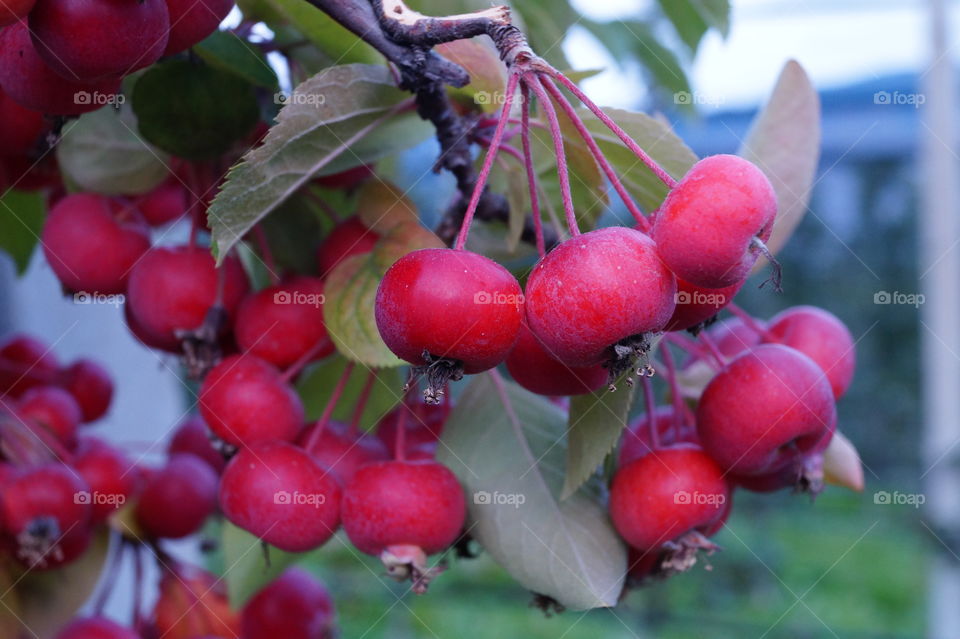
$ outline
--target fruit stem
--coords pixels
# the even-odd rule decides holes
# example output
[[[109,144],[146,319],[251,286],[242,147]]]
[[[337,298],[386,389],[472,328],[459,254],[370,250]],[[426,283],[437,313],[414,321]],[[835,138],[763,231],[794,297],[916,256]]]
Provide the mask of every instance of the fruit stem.
[[[677,376],[676,364],[668,343],[665,341],[660,344],[660,349],[666,371],[666,375],[670,390],[673,409],[672,427],[676,435],[682,424],[682,415],[686,412],[686,407],[683,400],[678,381]]]
[[[360,435],[359,424],[368,403],[375,382],[377,378],[374,370],[370,370],[366,380],[362,388],[350,422],[349,431],[350,435],[355,437]]]
[[[559,71],[551,67],[547,67],[545,71],[549,76],[558,81],[573,94],[602,122],[615,134],[619,137],[626,147],[634,153],[668,188],[672,189],[676,187],[677,181],[673,178],[651,157],[618,125],[608,116],[572,81]]]
[[[627,190],[594,139],[584,122],[571,104],[549,76],[543,76],[539,78],[542,84],[553,97],[572,122],[577,131],[586,144],[590,152],[633,217],[642,231],[649,233],[650,229],[650,223]]]
[[[494,159],[498,151],[511,110],[515,93],[519,82],[519,76],[515,73],[511,73],[507,81],[505,103],[503,107],[480,173],[475,183],[472,195],[461,225],[454,248],[459,251],[464,249],[471,224],[491,171]]]
[[[268,242],[266,234],[261,224],[255,224],[253,230],[260,254],[264,264],[269,273],[271,283],[276,286],[280,281],[280,277],[276,270],[276,266],[274,258]]]
[[[698,337],[699,339],[710,353],[717,361],[721,368],[725,366],[726,358],[719,349],[712,337],[705,331],[701,331]]]
[[[646,412],[646,424],[650,439],[652,450],[656,451],[661,449],[656,417],[655,395],[651,378],[645,376],[641,379],[644,393]]]
[[[306,450],[312,450],[318,441],[323,431],[330,420],[333,412],[342,395],[352,373],[355,365],[353,361],[348,361],[320,417],[317,421],[315,425],[303,447]]]
[[[557,161],[557,170],[564,209],[568,227],[572,237],[580,236],[580,232],[574,210],[567,163],[564,147],[562,132],[557,114],[552,102],[543,87],[537,75],[532,73],[524,74],[524,79],[536,95],[543,109],[549,124]]]
[[[327,345],[327,337],[325,336],[317,341],[312,347],[305,352],[282,373],[279,379],[284,383],[290,383],[307,365],[313,361],[317,354],[323,351]]]
[[[134,546],[134,587],[132,607],[132,626],[138,633],[142,625],[142,603],[145,585],[143,555],[146,551],[144,546]]]
[[[765,340],[777,341],[775,337],[755,318],[739,306],[731,302],[726,307],[733,315],[737,317],[749,328],[755,332]]]
[[[530,140],[530,98],[528,85],[524,81],[521,85],[522,108],[521,113],[521,138],[523,154],[522,158],[526,173],[535,233],[535,239],[538,255],[541,259],[545,254],[545,245],[539,199],[539,190],[536,173],[533,164]]]
[[[110,536],[111,540],[110,547],[112,552],[105,570],[105,575],[93,607],[93,615],[98,616],[102,616],[113,589],[122,564],[122,559],[126,545],[123,541],[121,535],[114,531],[110,531]]]
[[[674,333],[669,333],[664,335],[664,340],[677,346],[694,356],[702,358],[705,361],[715,370],[719,370],[719,367],[712,357],[705,357],[706,353],[706,349],[696,342],[684,336]]]
[[[394,456],[397,461],[405,461],[406,432],[407,412],[409,409],[406,404],[402,404],[398,413],[396,428],[396,432],[394,444]]]

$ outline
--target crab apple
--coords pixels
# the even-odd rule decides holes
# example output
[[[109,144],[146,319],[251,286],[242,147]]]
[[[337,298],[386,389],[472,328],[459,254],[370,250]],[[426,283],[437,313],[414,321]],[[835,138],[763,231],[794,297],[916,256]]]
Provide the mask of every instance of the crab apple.
[[[336,479],[300,448],[287,442],[265,442],[241,450],[228,464],[222,476],[219,499],[222,511],[228,520],[266,542],[288,552],[302,552],[319,547],[333,536],[340,524],[341,489]]]
[[[145,535],[151,538],[167,538],[176,539],[188,536],[198,531],[205,521],[216,510],[217,496],[217,475],[206,462],[191,454],[178,454],[170,457],[164,466],[147,477],[136,505],[135,514],[138,522]]]
[[[82,416],[81,408],[73,396],[65,390],[56,386],[39,386],[30,389],[24,393],[17,404],[16,411],[20,418],[36,423],[50,431],[61,442],[68,447],[74,447],[77,432]]]
[[[247,446],[260,442],[273,440],[294,441],[304,425],[304,411],[302,403],[294,390],[281,376],[280,372],[269,363],[250,355],[234,355],[224,359],[206,375],[199,394],[199,412],[215,435],[233,446]]]
[[[163,639],[239,638],[240,623],[239,616],[231,607],[226,592],[226,582],[211,573],[194,566],[179,564],[164,570],[159,585],[159,592],[151,620],[156,634],[147,635]]]
[[[186,189],[175,177],[171,177],[149,192],[134,198],[133,202],[147,223],[152,227],[159,227],[181,217],[186,213],[187,207]]]
[[[36,0],[0,0],[0,28],[13,24],[26,18],[35,4]]]
[[[313,182],[325,188],[334,189],[352,190],[374,175],[373,167],[366,165],[361,165],[333,174],[316,178]]]
[[[180,341],[170,336],[158,336],[153,334],[143,327],[131,310],[131,304],[127,303],[123,305],[124,319],[127,327],[134,338],[143,345],[149,348],[174,353],[181,353]]]
[[[105,617],[97,617],[75,618],[57,634],[55,639],[140,639],[140,635],[130,629],[124,627]]]
[[[674,312],[664,330],[669,331],[676,331],[692,329],[708,321],[732,301],[745,282],[741,281],[720,289],[712,289],[696,286],[677,277],[678,290]]]
[[[72,465],[90,488],[93,522],[103,522],[109,515],[127,502],[134,495],[138,476],[135,469],[135,465],[123,452],[99,438],[83,437],[78,444]]]
[[[6,156],[0,155],[0,189],[5,190],[15,188],[21,191],[30,192],[47,191],[48,199],[53,201],[53,196],[62,192],[63,186],[55,154],[48,153],[37,158],[34,154],[24,154],[12,156]]]
[[[712,379],[703,392],[696,413],[698,433],[703,447],[723,468],[736,475],[757,475],[777,471],[795,458],[812,450],[835,425],[836,419],[835,401],[828,381],[823,372],[810,358],[791,348],[780,345],[760,345],[736,358]]]
[[[803,353],[817,363],[827,376],[836,399],[844,395],[853,378],[856,360],[854,339],[850,332],[842,321],[834,315],[823,309],[811,306],[799,306],[784,310],[769,321],[768,333],[763,341],[786,345]]]
[[[657,430],[659,445],[665,447],[683,443],[698,444],[696,429],[692,414],[684,414],[677,418],[673,406],[660,406],[654,410],[654,423]],[[651,437],[648,416],[642,413],[628,424],[621,437],[620,448],[618,456],[618,466],[622,466],[653,451],[654,447]]]
[[[106,79],[88,82],[61,77],[46,64],[35,49],[26,22],[21,21],[0,30],[0,85],[8,96],[24,107],[50,115],[76,115],[99,109],[104,101],[91,98],[115,95],[120,87],[120,79]]]
[[[351,216],[334,227],[317,249],[316,256],[318,271],[321,277],[326,277],[341,262],[349,256],[368,253],[373,250],[380,237],[377,233],[367,227],[358,216]]]
[[[295,566],[287,569],[277,578],[257,592],[245,605],[241,614],[241,626],[243,639],[273,639],[279,637],[286,639],[331,639],[336,636],[334,604],[330,594],[321,582],[304,569]]]
[[[313,359],[319,359],[329,356],[335,349],[326,331],[323,318],[324,288],[323,281],[318,278],[301,276],[275,286],[271,286],[249,295],[238,308],[234,331],[238,346],[244,351],[257,356],[281,368],[291,365],[320,344],[320,348]]]
[[[322,430],[315,438],[313,430],[320,427],[319,423],[310,430],[306,431],[301,439],[305,449],[317,463],[326,468],[344,485],[348,484],[355,475],[358,469],[367,464],[390,459],[388,446],[374,435],[351,430],[349,426],[340,422],[331,421],[324,425]]]
[[[422,249],[407,254],[391,266],[381,281],[376,296],[375,316],[378,329],[385,343],[399,357],[419,367],[430,365],[431,372],[446,369],[451,371],[447,378],[458,379],[461,373],[473,374],[492,368],[504,360],[517,339],[523,312],[523,294],[515,277],[504,267],[485,257],[468,251],[448,249]],[[447,379],[430,379],[430,389],[441,388]],[[443,359],[449,366],[436,366]]]
[[[47,344],[26,334],[15,334],[6,340],[0,347],[0,395],[21,396],[28,388],[53,382],[59,372],[59,364]]]
[[[0,155],[9,156],[16,156],[25,155],[37,149],[40,140],[48,125],[42,113],[22,106],[0,90],[0,138],[4,143],[0,150]],[[0,0],[0,23],[2,23],[3,7],[3,0]]]
[[[213,445],[210,438],[208,429],[202,418],[198,415],[191,415],[183,420],[177,428],[169,442],[167,450],[168,454],[193,454],[208,463],[215,472],[221,473],[226,464],[224,457]]]
[[[41,240],[47,261],[64,287],[70,290],[113,294],[124,292],[132,269],[150,247],[149,229],[134,208],[114,199],[92,193],[79,193],[65,197],[54,206],[44,224]]]
[[[669,194],[661,206],[655,220],[652,235],[660,255],[669,268],[680,278],[696,286],[719,289],[744,281],[770,235],[777,212],[776,195],[770,182],[760,169],[747,160],[731,155],[714,155],[698,161]]]
[[[590,366],[606,362],[613,376],[629,367],[618,364],[624,359],[632,360],[635,354],[645,355],[646,346],[645,334],[662,330],[674,310],[677,287],[675,278],[658,257],[655,244],[649,237],[639,231],[622,227],[608,227],[583,234],[563,242],[546,255],[534,268],[526,286],[526,318],[530,328],[553,357],[570,366]]]
[[[555,396],[581,395],[595,391],[604,385],[608,377],[607,371],[600,365],[577,367],[567,366],[552,356],[537,337],[523,321],[517,341],[507,357],[505,362],[507,369],[517,384],[529,391],[540,395]]]
[[[234,0],[166,0],[170,24],[169,37],[162,55],[167,56],[184,51],[203,40],[214,32],[234,6]]]
[[[89,359],[84,358],[75,361],[60,373],[58,383],[73,396],[79,405],[82,413],[82,421],[86,423],[94,421],[105,415],[111,403],[113,394],[113,381],[109,373],[99,364]]]
[[[249,288],[249,281],[239,260],[232,256],[227,256],[218,270],[208,249],[198,246],[154,247],[147,252],[131,271],[128,286],[127,303],[138,327],[158,343],[176,343],[183,333],[199,328],[218,299],[218,278],[223,277],[222,296],[219,300],[228,317],[232,319],[240,302]]]
[[[139,0],[135,2],[118,2],[111,0],[38,0],[29,17],[29,26],[34,44],[39,55],[60,76],[68,80],[90,81],[105,78],[120,78],[155,62],[164,51],[170,29],[170,17],[164,0]]]
[[[425,404],[421,402],[417,402],[412,405],[403,403],[382,418],[378,423],[376,429],[376,436],[381,440],[388,450],[393,451],[396,447],[400,423],[403,422],[405,447],[408,451],[425,444],[436,444],[440,437],[445,423],[452,409],[450,403],[432,404]]]

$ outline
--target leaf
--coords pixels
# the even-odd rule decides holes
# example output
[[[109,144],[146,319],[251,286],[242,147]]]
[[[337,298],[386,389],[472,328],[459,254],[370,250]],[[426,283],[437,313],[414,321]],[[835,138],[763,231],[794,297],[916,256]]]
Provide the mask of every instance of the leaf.
[[[101,109],[81,116],[65,126],[62,138],[57,146],[57,161],[63,173],[80,189],[108,195],[135,195],[148,192],[160,184],[169,174],[169,156],[143,139],[138,133],[137,119],[130,105],[124,102],[119,109]]]
[[[454,97],[463,96],[487,113],[497,112],[503,105],[505,99],[506,69],[490,39],[485,37],[460,40],[439,45],[434,49],[444,57],[464,68],[470,74],[470,83],[461,89],[448,89]]]
[[[388,230],[370,253],[351,256],[336,266],[327,277],[325,285],[324,321],[328,332],[339,352],[349,359],[371,367],[393,367],[403,364],[384,344],[377,329],[374,312],[375,299],[378,286],[386,271],[396,260],[414,250],[431,247],[444,247],[443,243],[431,232],[415,223],[402,223]]]
[[[494,163],[489,180],[489,187],[494,192],[503,194],[506,198],[509,208],[508,228],[506,238],[507,251],[513,253],[518,246],[525,224],[530,202],[527,179],[524,167],[513,158],[503,155]]]
[[[303,555],[288,553],[271,547],[265,552],[269,552],[269,562],[265,559],[263,542],[258,538],[224,520],[221,539],[224,565],[223,579],[226,583],[228,597],[232,607],[238,611],[251,596],[282,573],[291,564],[302,559]]]
[[[769,178],[777,195],[778,211],[771,237],[766,245],[774,255],[782,248],[805,215],[811,194],[819,158],[821,134],[819,97],[804,69],[796,61],[790,60],[784,66],[769,101],[755,119],[738,153],[743,157],[755,163]],[[757,259],[753,273],[767,266],[766,258]]]
[[[264,4],[295,26],[297,30],[326,56],[331,63],[326,66],[360,63],[376,64],[384,59],[376,50],[315,6],[301,0],[264,0]]]
[[[403,191],[393,184],[384,180],[378,179],[369,181],[361,187],[358,193],[357,206],[358,216],[366,227],[379,234],[385,234],[394,228],[402,224],[418,224],[419,216],[416,207]]]
[[[347,65],[328,69],[299,85],[279,114],[277,124],[271,128],[263,143],[246,154],[241,162],[230,171],[227,182],[210,207],[208,215],[212,230],[214,252],[220,260],[249,229],[315,176],[336,173],[399,151],[414,145],[430,135],[432,129],[413,113],[397,114],[397,106],[409,99],[408,95],[392,85],[392,78],[387,68],[362,65]]]
[[[513,0],[510,4],[523,21],[522,30],[527,36],[532,49],[545,58],[556,68],[565,68],[569,66],[560,43],[564,41],[570,28],[581,20],[581,16],[567,0],[551,0],[547,3],[542,0]]]
[[[521,584],[532,591],[552,597],[565,607],[576,610],[615,606],[623,587],[626,567],[626,549],[610,523],[605,508],[583,489],[562,502],[557,498],[563,481],[564,437],[564,414],[547,400],[502,380],[493,381],[495,373],[477,376],[465,390],[445,426],[437,458],[450,467],[464,485],[469,509],[468,531],[491,556]]]
[[[350,423],[362,389],[366,383],[370,374],[374,373],[376,378],[359,424],[362,430],[371,430],[382,417],[392,410],[402,399],[403,378],[397,368],[371,370],[362,366],[356,366],[353,370],[344,389],[343,394],[332,414],[332,419]],[[335,356],[326,359],[307,370],[301,377],[297,385],[297,390],[303,401],[307,419],[312,421],[319,418],[333,393],[334,388],[345,370],[348,360],[340,356]]]
[[[673,25],[680,37],[692,53],[696,53],[699,43],[709,27],[717,28],[725,38],[729,29],[729,17],[730,9],[729,0],[659,0],[660,8]]]
[[[216,67],[235,74],[255,86],[273,90],[279,86],[276,74],[267,61],[266,56],[254,45],[250,44],[231,32],[217,30],[191,50],[212,66]]]
[[[39,241],[46,212],[45,198],[39,193],[9,190],[0,197],[0,249],[6,252],[13,259],[18,274],[23,274],[28,266],[35,247]]]
[[[318,242],[323,234],[323,224],[320,217],[313,211],[311,198],[298,194],[284,202],[273,214],[264,219],[261,225],[267,237],[268,243],[277,266],[280,271],[288,270],[308,274],[314,273],[316,268],[316,250]]]

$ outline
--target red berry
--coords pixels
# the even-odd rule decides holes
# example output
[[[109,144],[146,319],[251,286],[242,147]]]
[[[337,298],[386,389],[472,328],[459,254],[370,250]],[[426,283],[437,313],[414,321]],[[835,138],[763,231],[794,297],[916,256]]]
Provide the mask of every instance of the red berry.
[[[145,483],[136,506],[136,518],[144,533],[150,538],[180,538],[196,533],[216,508],[217,476],[207,463],[194,455],[183,454],[172,456],[162,468],[150,474]]]
[[[856,358],[854,340],[848,329],[837,317],[825,310],[811,306],[799,306],[785,310],[770,320],[768,332],[765,342],[782,344],[798,350],[816,362],[827,376],[836,399],[844,395],[853,378]]]
[[[39,340],[24,334],[16,334],[7,339],[0,348],[0,394],[8,394],[16,398],[32,387],[53,382],[59,370],[59,364],[47,345]]]
[[[692,415],[682,415],[679,420],[675,419],[675,413],[672,406],[660,406],[655,411],[655,425],[658,435],[658,443],[664,447],[672,446],[676,444],[699,444],[695,426]],[[618,460],[618,466],[623,466],[632,461],[650,453],[655,448],[651,439],[647,415],[641,414],[629,423],[622,435]]]
[[[301,439],[301,443],[310,445],[305,449],[318,464],[326,468],[345,486],[351,481],[359,468],[371,463],[387,460],[391,457],[388,446],[375,436],[360,432],[352,433],[348,425],[339,422],[329,421],[317,438],[312,437],[313,429],[306,431]]]
[[[358,216],[352,216],[337,225],[321,243],[317,250],[316,258],[320,277],[325,277],[341,262],[349,256],[371,252],[380,238],[378,234],[365,226]]]
[[[5,142],[0,150],[0,155],[9,156],[25,155],[38,149],[41,137],[48,128],[46,121],[42,113],[22,106],[0,90],[0,138]],[[3,4],[4,0],[0,0],[0,26],[3,21],[4,8]]]
[[[455,475],[445,466],[436,462],[387,461],[365,466],[359,470],[344,492],[342,513],[344,529],[350,540],[360,551],[372,555],[378,555],[393,546],[418,546],[427,555],[437,553],[449,547],[459,536],[465,520],[466,508],[463,490]]]
[[[187,205],[186,190],[177,178],[171,177],[148,193],[139,196],[134,199],[134,204],[148,224],[153,227],[162,226],[186,214]]]
[[[795,350],[781,345],[761,345],[731,361],[706,387],[697,408],[697,429],[704,449],[724,468],[737,475],[757,475],[775,471],[813,449],[834,426],[836,421],[835,401],[829,384],[822,371],[810,358]]]
[[[322,583],[305,570],[295,566],[285,570],[278,578],[260,590],[247,602],[242,611],[242,636],[246,639],[331,639],[335,636],[334,605],[330,595]]]
[[[526,286],[526,314],[530,328],[553,357],[570,366],[589,366],[617,359],[612,346],[622,343],[632,350],[639,347],[632,342],[647,333],[660,331],[669,319],[675,306],[676,280],[661,262],[651,239],[639,231],[622,227],[610,227],[589,232],[561,243],[535,266]]]
[[[113,512],[125,504],[135,491],[138,477],[135,466],[123,452],[100,439],[91,437],[83,437],[79,443],[72,465],[88,485],[94,523],[103,521]]]
[[[150,248],[149,229],[132,207],[126,206],[119,201],[95,194],[80,193],[66,196],[55,205],[45,222],[42,234],[42,244],[47,261],[63,285],[69,290],[111,294],[124,292],[132,269]]]
[[[184,331],[190,331],[199,328],[217,299],[218,280],[219,274],[209,250],[201,247],[178,246],[174,247],[156,247],[147,252],[132,270],[129,281],[127,302],[139,328],[161,344],[177,341]],[[222,265],[224,279],[222,305],[231,318],[250,285],[241,264],[235,257],[227,256]]]
[[[223,456],[213,445],[210,439],[208,429],[202,418],[198,415],[191,415],[182,421],[172,436],[167,449],[168,454],[193,454],[206,462],[219,474],[227,464]]]
[[[56,73],[70,81],[89,81],[104,78],[119,78],[154,63],[164,51],[171,25],[165,0],[139,0],[135,2],[117,2],[110,0],[38,0],[29,17],[29,26],[34,43],[40,56]]]
[[[72,395],[67,391],[55,386],[39,386],[26,391],[17,405],[16,412],[22,419],[34,422],[47,429],[59,440],[68,447],[72,447],[75,442],[78,427],[82,417],[81,408]]]
[[[261,442],[274,440],[293,441],[304,426],[304,410],[301,401],[291,386],[281,378],[279,371],[267,362],[250,355],[234,355],[223,360],[208,373],[201,387],[199,398],[199,411],[205,422],[216,435],[228,443],[237,446],[247,446]]]
[[[21,21],[0,30],[0,84],[6,94],[24,107],[52,115],[75,115],[99,109],[104,104],[103,99],[118,92],[121,80],[114,78],[91,81],[83,81],[61,77],[46,64],[35,49],[25,21]]]
[[[552,356],[537,336],[532,333],[524,321],[517,340],[506,360],[506,367],[516,383],[533,393],[550,396],[562,396],[586,394],[601,388],[607,381],[609,373],[600,365],[577,367],[567,366]]]
[[[56,635],[56,639],[140,639],[140,635],[104,617],[90,617],[86,618],[76,618],[65,627]]]
[[[669,194],[661,206],[654,222],[653,235],[659,254],[670,269],[680,278],[694,285],[710,288],[725,288],[745,279],[760,253],[755,238],[763,242],[769,239],[777,209],[776,195],[770,182],[760,169],[747,160],[731,155],[714,155],[698,161]]]
[[[268,442],[241,450],[228,464],[222,476],[219,498],[224,515],[233,523],[280,549],[291,552],[302,552],[319,547],[333,536],[340,524],[341,490],[335,478],[318,464],[302,449],[284,442]]]
[[[320,359],[333,353],[334,347],[327,334],[323,319],[324,288],[322,279],[310,277],[297,277],[283,284],[271,286],[249,295],[239,307],[234,331],[238,346],[243,350],[259,357],[279,367],[284,368],[295,362],[322,340],[323,346],[313,359]]]
[[[164,56],[172,55],[186,50],[212,34],[234,6],[234,0],[166,0],[170,24],[169,39],[163,52]]]
[[[316,178],[314,182],[320,186],[331,189],[335,189],[352,190],[374,175],[373,167],[366,165],[361,165],[333,174]]]
[[[689,329],[706,322],[731,302],[743,285],[743,281],[721,289],[713,289],[700,287],[685,281],[677,277],[678,288],[675,311],[663,330],[670,331],[679,331]]]
[[[413,406],[403,403],[382,418],[378,423],[376,429],[376,434],[390,452],[395,452],[399,425],[403,413],[405,447],[408,451],[424,444],[436,444],[440,437],[445,423],[452,409],[450,403],[443,403],[434,405],[416,401]]]
[[[0,0],[0,27],[2,27],[13,24],[27,17],[34,5],[36,0]]]
[[[113,394],[113,382],[108,372],[100,365],[90,359],[79,359],[62,371],[59,381],[60,385],[69,392],[77,401],[81,409],[83,422],[92,422],[103,416],[109,408]]]

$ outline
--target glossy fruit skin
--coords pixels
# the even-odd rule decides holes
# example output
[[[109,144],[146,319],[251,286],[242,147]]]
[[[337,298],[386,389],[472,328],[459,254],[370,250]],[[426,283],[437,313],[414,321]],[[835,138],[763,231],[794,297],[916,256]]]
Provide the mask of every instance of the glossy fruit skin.
[[[280,637],[287,639],[332,639],[335,635],[333,600],[324,585],[304,569],[295,566],[285,570],[279,577],[256,593],[243,608],[241,620],[242,636],[246,639],[272,639]]]
[[[388,447],[374,435],[365,433],[352,434],[348,425],[340,422],[330,421],[315,440],[311,437],[312,429],[304,432],[300,442],[315,461],[334,475],[344,487],[354,478],[358,469],[367,464],[388,460],[391,456]]]
[[[159,343],[178,342],[177,332],[196,329],[203,323],[208,311],[216,299],[218,273],[209,250],[202,246],[152,247],[133,268],[129,278],[127,304],[139,327]],[[229,317],[233,317],[240,302],[249,288],[249,283],[240,261],[229,255],[221,267],[225,272],[223,305]]]
[[[250,355],[234,355],[224,359],[206,375],[199,394],[199,412],[209,428],[221,439],[236,446],[248,446],[256,443],[273,440],[294,441],[304,425],[304,411],[302,403],[292,387],[281,379],[279,371],[267,362]]]
[[[326,331],[323,318],[324,289],[322,279],[310,277],[297,277],[285,283],[268,287],[247,296],[238,309],[234,332],[239,347],[246,352],[251,353],[281,368],[285,368],[295,362],[322,340],[323,346],[314,359],[320,359],[331,355],[335,348]]]
[[[0,155],[9,156],[25,155],[33,151],[38,151],[43,133],[49,128],[42,113],[22,106],[0,90],[0,138],[4,143],[0,149]],[[4,6],[5,0],[0,0],[0,24],[2,24],[2,16],[5,11]]]
[[[381,336],[388,347],[399,357],[415,365],[427,365],[422,355],[425,350],[432,356],[462,362],[465,373],[472,374],[488,370],[503,361],[516,340],[523,314],[523,294],[515,278],[502,266],[483,256],[466,251],[447,249],[424,249],[408,253],[391,266],[380,283],[376,297],[376,322]]]
[[[80,440],[73,461],[73,467],[89,486],[91,497],[92,519],[95,523],[103,521],[113,512],[121,507],[131,499],[137,487],[137,475],[134,463],[121,451],[99,438],[85,437]]]
[[[592,392],[604,386],[608,380],[608,371],[599,365],[584,367],[570,367],[551,356],[537,336],[532,333],[524,321],[517,340],[505,362],[507,369],[517,384],[533,393],[548,396],[560,396],[579,395]]]
[[[341,262],[349,256],[371,252],[381,236],[365,226],[358,216],[351,216],[333,228],[317,249],[316,256],[319,277],[325,277]]]
[[[134,204],[145,220],[152,227],[158,227],[166,224],[185,215],[187,208],[186,189],[178,179],[171,177],[149,192],[134,198]]]
[[[0,27],[4,27],[15,23],[27,17],[37,0],[0,0]]]
[[[761,345],[737,357],[712,379],[703,392],[697,408],[697,429],[703,448],[725,469],[736,475],[757,475],[775,471],[786,465],[798,454],[804,454],[815,447],[836,424],[836,406],[827,378],[812,360],[798,351],[781,345]]]
[[[15,397],[21,396],[27,389],[40,385],[52,383],[55,379],[59,370],[59,364],[47,344],[26,334],[14,334],[6,340],[0,348],[0,394]]]
[[[695,424],[691,416],[684,416],[679,423],[679,428],[675,427],[674,411],[672,406],[660,406],[654,411],[656,429],[660,446],[667,447],[677,444],[699,444]],[[630,422],[621,437],[620,449],[618,455],[618,466],[623,466],[632,461],[651,453],[654,447],[651,440],[647,420],[646,413],[640,415]]]
[[[234,0],[166,0],[170,24],[169,38],[162,56],[169,56],[186,50],[212,34],[234,6]]]
[[[376,556],[391,546],[409,545],[419,547],[428,555],[442,551],[451,545],[460,534],[465,520],[466,508],[463,489],[454,474],[446,467],[436,462],[424,461],[413,462],[389,461],[365,466],[359,470],[344,492],[342,513],[344,529],[352,543],[362,552]]]
[[[652,235],[662,259],[678,277],[694,285],[716,289],[730,286],[746,278],[759,253],[749,247],[755,236],[765,242],[769,239],[777,209],[776,195],[771,184],[762,171],[749,161],[732,155],[714,155],[698,161],[669,194],[661,206],[655,220]]]
[[[678,290],[676,299],[677,303],[672,316],[664,328],[665,331],[679,331],[694,327],[706,321],[718,313],[731,302],[742,287],[745,281],[741,281],[725,288],[715,289],[700,287],[685,281],[677,277]]]
[[[153,611],[152,620],[157,639],[199,639],[203,637],[222,638],[239,638],[240,617],[231,607],[227,597],[225,582],[214,575],[196,567],[180,565],[165,571],[160,580],[158,597]]]
[[[19,22],[0,30],[0,85],[8,96],[24,107],[50,115],[76,115],[99,109],[105,103],[94,99],[78,99],[77,94],[98,97],[112,96],[118,92],[121,82],[117,79],[109,79],[87,82],[65,79],[48,67],[35,49],[25,22]]]
[[[610,512],[615,528],[629,545],[640,550],[653,550],[694,530],[702,532],[722,516],[730,491],[722,470],[711,458],[698,447],[686,443],[659,450],[635,460],[620,468],[613,477],[610,494]]]
[[[608,227],[582,234],[558,245],[535,266],[526,286],[526,318],[530,328],[553,357],[570,366],[592,366],[610,358],[612,345],[628,337],[661,330],[672,315],[675,305],[676,279],[660,260],[653,241],[641,232],[623,227]]]
[[[206,462],[191,454],[179,454],[169,458],[163,467],[149,475],[145,482],[135,510],[138,523],[148,537],[177,539],[185,537],[198,531],[208,517],[215,511],[217,502],[217,475]]]
[[[800,351],[817,363],[827,376],[835,398],[838,399],[844,395],[853,379],[856,363],[855,345],[853,337],[843,322],[827,311],[813,306],[799,306],[784,310],[770,320],[768,330],[769,334],[764,341],[786,345]]]
[[[0,503],[5,532],[14,537],[28,530],[40,519],[49,518],[56,522],[55,539],[71,530],[87,528],[91,520],[92,506],[76,496],[82,493],[89,492],[89,488],[76,472],[62,464],[51,463],[21,471],[4,486],[0,495]]]
[[[140,635],[131,630],[120,625],[105,617],[75,618],[56,635],[56,639],[140,639]]]
[[[208,435],[208,429],[202,418],[198,415],[191,415],[184,419],[177,428],[169,442],[167,450],[168,454],[193,454],[206,462],[216,472],[220,474],[225,466],[227,461],[214,447]]]
[[[113,381],[108,372],[99,364],[86,358],[77,360],[61,372],[59,379],[60,385],[71,394],[80,406],[83,422],[88,423],[96,420],[105,415],[110,406],[113,395]]]
[[[266,442],[240,451],[228,464],[222,476],[219,497],[222,512],[231,522],[278,548],[291,552],[303,552],[321,546],[333,536],[340,524],[341,489],[336,479],[300,448],[284,442]]]
[[[67,391],[55,386],[38,386],[26,391],[17,404],[17,413],[22,419],[31,421],[48,430],[68,448],[72,448],[75,443],[78,428],[82,417],[81,408],[72,395]]]
[[[402,404],[383,417],[378,423],[376,429],[376,435],[391,453],[395,453],[401,413],[403,413],[404,429],[404,441],[407,452],[425,444],[436,444],[442,433],[444,425],[452,409],[449,403],[429,404],[417,401],[411,406],[405,403]]]
[[[170,17],[164,0],[139,0],[135,2],[117,2],[110,0],[38,0],[28,19],[33,41],[39,55],[57,74],[68,80],[90,81],[105,78],[120,78],[155,62],[165,50],[170,26]]]
[[[42,235],[42,246],[48,263],[64,287],[70,290],[91,293],[114,294],[123,292],[133,268],[150,247],[149,229],[135,210],[113,199],[91,193],[79,193],[65,197],[54,206],[44,224]]]

